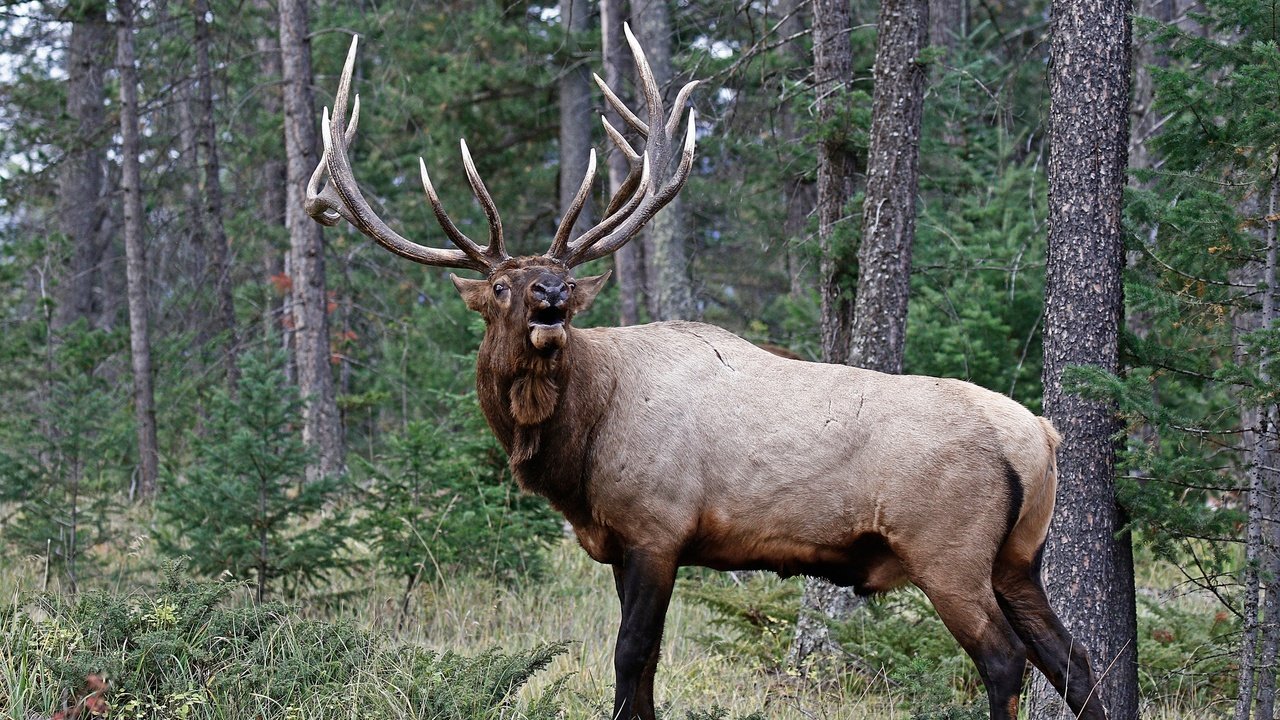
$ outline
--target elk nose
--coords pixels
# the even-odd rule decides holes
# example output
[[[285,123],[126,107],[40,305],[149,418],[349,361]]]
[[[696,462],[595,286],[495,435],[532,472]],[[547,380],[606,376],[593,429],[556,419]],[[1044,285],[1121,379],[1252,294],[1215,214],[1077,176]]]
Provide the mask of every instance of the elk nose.
[[[549,277],[540,279],[534,282],[531,287],[532,296],[537,301],[546,301],[551,307],[556,307],[562,304],[568,299],[569,291],[566,283],[558,278]]]

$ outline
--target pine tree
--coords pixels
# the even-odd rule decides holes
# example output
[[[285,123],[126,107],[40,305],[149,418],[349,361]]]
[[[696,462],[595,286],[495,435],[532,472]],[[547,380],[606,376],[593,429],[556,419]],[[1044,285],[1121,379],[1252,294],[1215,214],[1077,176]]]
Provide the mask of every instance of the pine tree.
[[[192,568],[210,577],[228,573],[234,578],[254,578],[259,602],[280,585],[288,593],[327,580],[326,573],[345,567],[344,544],[348,530],[344,513],[334,505],[344,492],[345,480],[332,475],[305,482],[305,472],[312,458],[301,437],[301,402],[295,389],[284,381],[279,358],[251,352],[243,357],[236,391],[218,390],[211,399],[203,434],[192,438],[194,457],[191,465],[172,477],[156,505],[163,522],[158,542],[165,553],[190,555]]]

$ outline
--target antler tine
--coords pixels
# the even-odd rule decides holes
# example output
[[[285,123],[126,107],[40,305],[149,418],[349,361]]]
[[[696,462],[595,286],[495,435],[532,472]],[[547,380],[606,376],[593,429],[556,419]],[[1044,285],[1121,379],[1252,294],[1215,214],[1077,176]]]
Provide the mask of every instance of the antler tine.
[[[574,266],[611,254],[627,243],[641,227],[675,197],[691,173],[696,141],[696,123],[694,110],[690,108],[688,126],[683,144],[680,163],[669,181],[653,194],[649,193],[650,187],[648,183],[649,161],[647,154],[644,159],[645,168],[640,187],[636,192],[635,198],[645,197],[643,203],[632,203],[617,212],[611,228],[595,233],[614,218],[587,232],[571,247],[569,265]]]
[[[609,215],[600,223],[582,234],[566,248],[566,252],[562,258],[568,265],[573,266],[586,261],[576,259],[588,248],[630,218],[645,199],[650,188],[650,164],[647,156],[643,156],[641,162],[641,172],[637,180],[635,190],[617,211]]]
[[[486,256],[497,258],[499,262],[509,257],[505,251],[502,224],[495,204],[490,194],[479,175],[476,169],[467,145],[464,139],[460,139],[460,145],[465,171],[474,196],[480,202],[488,220],[490,231],[490,237],[489,244],[485,251]]]
[[[430,179],[424,160],[421,156],[419,160],[421,182],[439,224],[451,241],[470,258],[488,268],[498,262],[487,256],[486,252],[480,246],[459,230],[448,215]]]
[[[582,182],[570,205],[565,211],[558,228],[551,247],[546,254],[552,257],[559,257],[565,252],[571,232],[589,196],[596,170],[596,156],[595,149],[591,148],[589,154],[588,165]]]
[[[698,80],[694,80],[684,85],[679,92],[673,105],[673,111],[667,123],[665,130],[668,138],[673,137],[678,129],[679,120],[681,114],[680,110],[685,107],[694,89],[702,83]]]
[[[597,85],[602,91],[608,103],[619,115],[625,122],[646,137],[648,133],[648,125],[630,110],[598,74],[593,73],[592,77]]]
[[[359,117],[359,97],[354,102],[350,126],[345,123],[359,36],[354,36],[342,72],[332,115],[325,109],[322,130],[324,149],[319,163],[308,182],[305,208],[308,214],[320,223],[332,226],[341,218],[347,220],[362,233],[395,254],[425,265],[469,269],[487,273],[493,264],[473,242],[458,243],[460,249],[430,248],[410,241],[393,230],[375,214],[362,194],[354,177],[347,153],[349,144],[354,138]],[[323,177],[327,174],[329,183],[321,188]]]
[[[594,76],[608,103],[645,141],[643,152],[637,152],[607,119],[602,119],[606,134],[627,160],[631,169],[622,185],[614,194],[601,222],[567,245],[562,243],[559,231],[548,255],[559,258],[572,266],[612,253],[624,245],[647,222],[679,192],[691,172],[696,140],[695,114],[691,108],[680,160],[673,172],[670,167],[672,158],[672,138],[678,128],[683,109],[698,81],[687,83],[677,94],[671,117],[667,118],[658,84],[643,50],[628,25],[624,24],[624,33],[631,48],[641,91],[645,98],[647,122],[632,112],[598,76]]]
[[[634,63],[640,80],[639,84],[644,95],[648,114],[648,128],[665,128],[665,110],[660,89],[643,50],[628,24],[623,22],[624,35],[632,51]],[[646,153],[650,149],[658,150],[659,155],[655,160],[663,160],[668,140],[668,134],[661,134],[655,138],[652,133],[643,130],[647,140]],[[660,162],[656,167],[661,171],[664,167]]]
[[[604,214],[605,219],[610,217],[622,206],[635,190],[639,181],[641,169],[641,155],[634,150],[626,140],[603,115],[601,119],[607,134],[616,147],[623,153],[631,169],[622,184],[614,194]]]

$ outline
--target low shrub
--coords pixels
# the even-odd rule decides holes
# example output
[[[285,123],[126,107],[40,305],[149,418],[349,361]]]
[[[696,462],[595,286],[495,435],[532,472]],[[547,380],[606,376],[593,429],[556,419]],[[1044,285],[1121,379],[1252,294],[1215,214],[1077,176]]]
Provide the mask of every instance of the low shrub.
[[[517,703],[517,690],[565,650],[564,644],[548,644],[515,654],[494,650],[472,657],[388,644],[350,622],[323,622],[300,619],[290,607],[277,603],[236,604],[229,599],[245,585],[225,582],[196,582],[185,578],[181,563],[166,563],[162,581],[154,593],[125,595],[93,592],[74,597],[42,595],[9,607],[0,625],[0,704],[11,708],[11,717],[46,716],[68,709],[67,715],[107,714],[114,718],[197,720],[235,718],[290,720],[343,717],[454,720],[497,718],[549,719],[561,716],[560,682],[525,703]]]

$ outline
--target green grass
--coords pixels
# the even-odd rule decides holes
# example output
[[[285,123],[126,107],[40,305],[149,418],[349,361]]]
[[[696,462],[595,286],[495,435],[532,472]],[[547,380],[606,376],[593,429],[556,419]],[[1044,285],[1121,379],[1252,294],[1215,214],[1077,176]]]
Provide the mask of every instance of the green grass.
[[[400,618],[401,586],[372,573],[337,579],[325,594],[304,598],[291,607],[271,606],[273,642],[252,646],[208,645],[209,654],[175,652],[156,666],[162,677],[124,700],[134,702],[131,716],[118,698],[115,716],[215,718],[243,716],[249,707],[260,717],[455,717],[447,714],[423,715],[421,690],[435,677],[469,677],[516,657],[515,704],[504,704],[501,694],[484,702],[511,717],[599,718],[607,715],[613,691],[612,648],[619,614],[610,571],[592,561],[569,539],[550,548],[544,581],[522,585],[455,575],[417,589],[407,617]],[[922,600],[899,599],[911,612],[869,616],[858,625],[858,635],[884,646],[904,642],[903,635],[928,635],[929,641],[911,640],[928,657],[847,674],[821,683],[806,682],[776,669],[790,619],[782,612],[799,585],[762,574],[739,583],[714,573],[691,571],[679,584],[669,612],[657,684],[659,701],[668,720],[736,720],[753,716],[781,720],[938,717],[929,703],[960,706],[973,703],[975,689],[953,670],[967,662]],[[1231,688],[1221,680],[1229,630],[1205,595],[1178,587],[1144,591],[1141,628],[1144,716],[1164,719],[1224,717]],[[0,566],[0,718],[47,717],[66,703],[76,682],[39,665],[33,650],[39,643],[86,646],[86,629],[29,599],[41,581],[42,561],[32,557]],[[105,567],[128,565],[133,571],[108,573],[103,582],[135,615],[136,629],[156,622],[155,587],[160,579],[138,568],[147,567],[149,548],[136,542],[134,548],[100,549]],[[219,686],[210,680],[244,664],[257,664],[261,671],[237,684]],[[725,620],[744,610],[761,628],[756,640]],[[222,605],[237,612],[252,612],[248,590],[237,589]],[[1177,582],[1146,569],[1143,582]],[[563,643],[563,653],[547,652],[548,644]],[[84,674],[89,666],[82,664],[67,672]],[[318,666],[331,673],[316,680]]]

